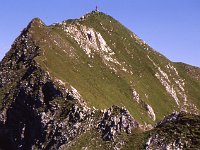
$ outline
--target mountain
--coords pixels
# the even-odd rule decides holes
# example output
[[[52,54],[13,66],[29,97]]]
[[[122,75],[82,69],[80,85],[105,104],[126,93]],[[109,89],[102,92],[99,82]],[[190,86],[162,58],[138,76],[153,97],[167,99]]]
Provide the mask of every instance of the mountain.
[[[0,147],[4,149],[116,149],[120,148],[129,149],[152,149],[156,148],[163,149],[167,148],[172,149],[189,147],[194,148],[198,147],[200,142],[200,135],[198,130],[200,127],[200,119],[198,115],[200,107],[200,69],[186,64],[172,62],[161,54],[156,51],[136,35],[110,16],[98,11],[93,11],[77,19],[72,19],[47,26],[38,18],[33,19],[17,38],[9,51],[0,63]],[[174,131],[189,131],[182,134],[175,134]],[[195,142],[190,140],[192,135]]]

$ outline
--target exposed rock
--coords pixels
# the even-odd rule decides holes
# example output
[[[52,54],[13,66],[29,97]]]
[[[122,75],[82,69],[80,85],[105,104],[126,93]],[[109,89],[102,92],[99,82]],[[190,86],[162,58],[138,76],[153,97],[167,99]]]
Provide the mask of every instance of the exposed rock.
[[[194,110],[194,112],[192,113],[198,114],[198,110],[196,110],[194,104],[193,104],[190,102],[189,102],[186,94],[185,85],[184,79],[183,79],[180,77],[178,72],[176,68],[170,63],[165,66],[167,69],[167,71],[162,70],[162,68],[157,65],[154,61],[155,60],[151,59],[149,55],[147,55],[148,58],[153,64],[158,71],[155,74],[156,77],[165,88],[166,90],[171,96],[175,101],[178,107],[180,107],[181,111],[183,111],[187,112],[188,109]],[[172,76],[173,74],[173,78]]]
[[[199,139],[199,133],[198,133],[200,126],[200,117],[198,116],[187,114],[183,112],[179,113],[175,112],[168,116],[156,125],[156,126],[152,131],[151,135],[147,141],[146,144],[146,148],[147,150],[160,149],[168,149],[166,150],[177,149],[181,150],[184,149],[196,149],[198,144],[200,144]],[[193,134],[193,136],[190,135]]]
[[[199,81],[200,81],[200,69],[197,67],[182,63],[180,63],[184,68],[188,74],[194,78],[195,79]]]
[[[98,126],[98,127],[102,134],[103,139],[106,140],[110,141],[114,141],[115,134],[118,133],[122,132],[131,133],[132,128],[137,128],[139,127],[139,123],[132,118],[132,117],[129,113],[127,109],[122,107],[123,108],[120,108],[116,106],[112,106],[112,107],[108,109],[108,110],[104,112],[101,120]]]
[[[1,75],[0,82],[1,87],[10,90],[3,99],[4,103],[0,113],[1,114],[0,121],[1,119],[0,126],[7,129],[13,145],[20,149],[36,149],[53,148],[57,149],[62,145],[77,137],[83,131],[90,129],[92,122],[91,112],[86,106],[81,104],[81,97],[75,88],[71,87],[71,91],[65,88],[61,89],[55,84],[53,79],[49,75],[49,73],[42,70],[33,59],[39,54],[40,48],[36,46],[32,40],[28,30],[35,25],[44,26],[38,19],[34,19],[16,40],[12,47],[11,51],[7,55],[1,63],[0,74]],[[63,87],[63,83],[59,82]],[[13,86],[11,89],[9,85]]]
[[[137,92],[134,88],[132,92],[133,94],[133,100],[134,100],[138,103],[140,103],[140,97],[138,92],[137,94]]]
[[[146,108],[149,115],[153,120],[154,122],[156,120],[156,116],[153,109],[150,105],[146,104]]]

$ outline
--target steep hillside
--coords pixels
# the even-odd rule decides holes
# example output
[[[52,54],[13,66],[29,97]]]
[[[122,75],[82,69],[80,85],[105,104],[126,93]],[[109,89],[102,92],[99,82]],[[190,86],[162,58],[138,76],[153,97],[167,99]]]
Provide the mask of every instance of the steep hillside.
[[[48,26],[46,25],[38,18],[33,19],[14,42],[11,49],[6,55],[0,64],[0,148],[15,149],[71,149],[75,148],[79,149],[82,145],[87,144],[87,140],[94,139],[90,148],[107,149],[121,147],[125,148],[124,143],[131,143],[132,139],[137,139],[134,146],[143,147],[154,129],[148,132],[142,132],[151,129],[156,122],[160,121],[166,116],[176,111],[181,111],[193,114],[198,114],[200,107],[200,94],[199,69],[178,63],[173,63],[165,57],[157,52],[133,33],[110,16],[97,11],[93,11],[77,19],[72,19]],[[138,143],[141,139],[144,143]],[[83,144],[79,144],[74,147],[77,142]],[[100,145],[104,147],[96,147]]]
[[[193,66],[183,63],[176,63],[177,67],[178,67],[182,70],[183,70],[184,73],[186,73],[194,79],[197,79],[195,80],[200,81],[200,68]]]
[[[187,91],[187,96],[189,100],[193,100],[193,103],[199,110],[200,106],[200,102],[199,104],[200,98],[199,91],[200,87],[199,80],[200,82],[199,78],[200,68],[192,66],[187,64],[181,63],[175,63],[175,65],[177,69],[179,72],[180,76],[184,79],[185,79],[185,84]]]
[[[66,85],[71,85],[77,89],[89,106],[93,106],[99,109],[104,109],[109,107],[113,104],[126,107],[134,117],[142,123],[146,122],[151,123],[156,120],[160,120],[164,116],[175,110],[180,110],[197,111],[197,108],[192,104],[199,105],[192,98],[188,99],[188,91],[184,78],[180,76],[178,71],[173,63],[163,56],[155,51],[144,42],[122,25],[111,17],[99,12],[94,12],[85,15],[79,19],[65,21],[48,27],[44,26],[39,29],[36,27],[32,29],[35,30],[34,35],[37,39],[38,44],[42,50],[42,55],[36,58],[37,62],[56,79]]]

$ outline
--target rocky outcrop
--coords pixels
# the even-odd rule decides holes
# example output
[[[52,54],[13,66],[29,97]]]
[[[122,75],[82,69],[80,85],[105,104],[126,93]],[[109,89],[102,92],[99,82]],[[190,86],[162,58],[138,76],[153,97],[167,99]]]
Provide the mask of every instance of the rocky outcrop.
[[[146,148],[147,150],[158,149],[168,149],[166,150],[177,149],[181,150],[184,149],[197,149],[200,145],[199,139],[200,137],[199,133],[200,123],[200,117],[197,115],[187,114],[183,112],[179,113],[175,112],[166,117],[156,125],[156,126],[151,132],[151,134],[149,138],[146,143]]]
[[[150,105],[146,104],[145,107],[146,105],[146,109],[150,118],[154,119],[152,120],[155,121],[156,120],[156,116],[154,111],[152,107]]]
[[[36,43],[33,42],[31,34],[28,31],[28,29],[24,29],[26,30],[23,30],[21,35],[17,38],[12,46],[11,50],[6,54],[6,56],[2,61],[0,65],[0,77],[1,75],[0,82],[0,87],[2,87],[16,81],[21,74],[21,71],[27,68],[31,65],[33,58],[39,55],[39,47],[34,44]]]
[[[122,108],[115,106],[113,106],[107,110],[104,110],[103,115],[101,121],[98,126],[98,127],[102,134],[102,138],[105,140],[112,141],[114,141],[115,134],[118,133],[122,132],[131,133],[131,131],[133,128],[137,128],[139,127],[139,123],[135,120],[134,120],[126,108],[122,107]]]
[[[59,89],[51,79],[46,72],[42,70],[36,65],[31,65],[26,70],[17,85],[11,89],[6,97],[4,97],[4,107],[2,107],[0,120],[1,122],[1,126],[5,128],[9,131],[9,136],[12,137],[12,141],[15,146],[20,149],[28,149],[37,148],[35,149],[51,148],[53,147],[57,149],[61,145],[67,143],[71,140],[76,137],[82,132],[87,129],[90,123],[91,119],[88,118],[91,114],[87,107],[82,107],[78,102],[75,95],[73,97],[73,92],[69,89]]]
[[[114,106],[104,112],[102,118],[100,118],[95,114],[98,114],[98,110],[93,110],[84,105],[80,104],[80,95],[74,88],[70,89],[62,88],[57,86],[46,72],[40,69],[40,67],[35,64],[30,66],[24,73],[22,77],[15,87],[8,94],[4,99],[6,107],[3,107],[1,111],[1,126],[9,131],[7,135],[12,143],[18,149],[57,149],[69,143],[76,138],[82,133],[91,129],[97,126],[97,122],[100,122],[98,126],[104,140],[114,140],[115,132],[125,132],[130,133],[132,128],[138,127],[138,123],[134,120],[125,108],[114,107]],[[10,101],[10,105],[6,103]]]

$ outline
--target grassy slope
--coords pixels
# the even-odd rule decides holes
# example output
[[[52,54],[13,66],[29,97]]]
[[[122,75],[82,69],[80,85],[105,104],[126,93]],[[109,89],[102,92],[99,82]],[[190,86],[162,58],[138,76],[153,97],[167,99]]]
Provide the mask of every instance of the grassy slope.
[[[119,62],[124,62],[133,73],[133,75],[131,75],[119,70],[117,75],[115,74],[103,63],[101,58],[97,55],[95,55],[95,59],[89,59],[85,53],[80,48],[73,39],[68,36],[60,29],[59,25],[55,26],[50,26],[36,27],[32,28],[33,32],[33,36],[36,42],[40,47],[42,51],[40,56],[35,59],[45,70],[49,71],[52,76],[57,78],[76,88],[87,102],[89,106],[94,106],[101,109],[107,108],[114,104],[127,107],[128,109],[135,118],[141,122],[145,121],[149,123],[154,123],[148,116],[147,113],[140,103],[138,104],[132,100],[132,86],[140,93],[140,98],[145,102],[152,106],[156,114],[158,120],[162,119],[164,115],[166,115],[176,108],[174,100],[166,93],[165,89],[155,77],[155,68],[147,57],[148,54],[161,68],[170,62],[170,61],[151,49],[148,45],[144,46],[139,45],[136,39],[130,37],[131,32],[111,17],[101,13],[90,14],[85,21],[73,20],[68,21],[67,23],[79,22],[79,23],[92,28],[101,33],[109,46],[114,52]],[[54,43],[54,39],[59,42],[59,47]],[[107,29],[105,31],[100,24],[100,23]],[[91,68],[87,65],[90,64],[95,67]],[[151,50],[144,50],[146,46]],[[62,50],[64,49],[70,53],[66,53]],[[68,56],[73,53],[74,57]],[[107,33],[112,30],[111,35]],[[147,93],[148,98],[144,97]],[[116,46],[112,45],[116,42]],[[132,81],[132,85],[130,83]]]
[[[153,65],[147,58],[147,54],[151,55],[151,57],[155,57],[155,61],[158,60],[158,64],[165,61],[170,62],[166,58],[156,57],[160,54],[152,51],[148,51],[144,50],[144,46],[139,45],[139,44],[129,35],[133,33],[131,32],[117,21],[111,17],[100,13],[92,15],[86,19],[86,20],[83,24],[87,26],[91,27],[100,32],[107,42],[109,46],[113,49],[117,56],[118,60],[127,64],[131,65],[132,70],[133,74],[132,76],[121,74],[126,81],[133,81],[134,86],[136,90],[140,93],[142,100],[146,102],[155,108],[155,112],[159,112],[158,114],[158,118],[163,117],[161,116],[167,112],[170,112],[175,104],[173,100],[166,94],[165,90],[155,78],[154,74],[155,74]],[[100,23],[108,30],[106,31],[101,27]],[[149,98],[147,99],[145,98],[145,94],[148,94]],[[110,36],[107,32],[113,30]],[[116,43],[116,47],[113,47],[112,43]],[[167,107],[165,107],[166,102],[169,102]],[[142,75],[142,77],[139,76]],[[132,57],[129,56],[134,56]]]
[[[185,64],[181,63],[175,63],[176,67],[178,70],[180,75],[185,79],[187,91],[188,99],[192,101],[197,107],[198,108],[200,108],[200,91],[199,93],[200,88],[200,84],[199,80],[195,79],[193,76],[193,74],[192,74],[185,69]]]
[[[95,130],[90,131],[83,134],[74,141],[68,147],[62,148],[65,150],[78,150],[86,148],[89,150],[95,150],[93,149],[99,150],[103,150],[114,149],[114,147],[120,148],[123,150],[128,150],[135,149],[133,150],[140,149],[145,149],[145,144],[148,139],[149,135],[150,132],[143,132],[138,129],[134,129],[131,134],[121,133],[123,134],[118,135],[118,136],[113,142],[103,141],[101,137],[101,134],[99,133]],[[121,140],[122,142],[123,140],[123,145],[119,144]]]
[[[153,129],[150,134],[155,136],[158,135],[159,135],[160,139],[162,137],[166,143],[173,143],[173,142],[178,140],[182,141],[183,145],[183,149],[199,149],[200,145],[200,129],[199,131],[200,125],[200,116],[196,115],[181,113],[176,121],[169,121]]]
[[[82,134],[79,138],[72,142],[75,142],[73,143],[68,147],[62,149],[67,150],[78,150],[86,148],[89,150],[101,150],[110,149],[112,144],[110,143],[112,142],[107,142],[102,140],[100,133],[99,133],[94,130],[93,130]]]
[[[180,63],[176,63],[177,65],[181,67],[181,69],[189,75],[194,79],[200,82],[200,68],[198,67],[193,66],[188,64],[182,63],[178,62]]]

